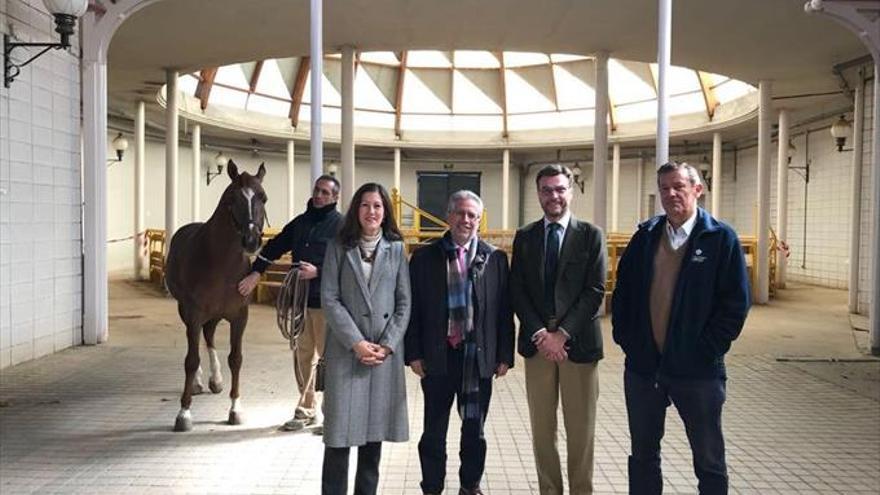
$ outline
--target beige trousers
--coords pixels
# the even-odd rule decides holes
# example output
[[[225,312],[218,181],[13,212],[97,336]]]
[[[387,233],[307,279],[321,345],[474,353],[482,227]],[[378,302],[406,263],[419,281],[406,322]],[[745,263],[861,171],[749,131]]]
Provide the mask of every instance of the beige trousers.
[[[562,409],[567,442],[567,460],[570,495],[592,494],[596,406],[599,393],[598,363],[579,364],[567,360],[560,363],[551,362],[538,354],[525,360],[525,378],[532,433],[532,441],[541,495],[563,495],[563,483],[557,444],[557,410],[560,396],[562,400]]]
[[[324,352],[325,334],[325,321],[323,309],[317,308],[308,308],[306,312],[306,319],[303,331],[296,341],[291,340],[290,344],[294,355],[294,372],[300,396],[297,408],[308,416],[313,416],[320,408],[320,393],[315,391],[315,373],[318,361]]]

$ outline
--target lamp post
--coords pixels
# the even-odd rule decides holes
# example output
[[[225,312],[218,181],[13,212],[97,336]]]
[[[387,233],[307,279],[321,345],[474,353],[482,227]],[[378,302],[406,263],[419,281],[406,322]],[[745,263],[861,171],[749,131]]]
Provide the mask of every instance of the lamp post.
[[[56,25],[55,30],[60,36],[60,41],[55,43],[45,42],[12,42],[9,35],[4,34],[4,87],[9,88],[12,82],[20,73],[21,69],[35,60],[51,49],[67,49],[70,45],[70,37],[74,34],[77,19],[85,13],[88,7],[88,0],[43,0],[44,6],[53,15]],[[11,60],[11,53],[15,48],[42,47],[43,49],[19,65]]]

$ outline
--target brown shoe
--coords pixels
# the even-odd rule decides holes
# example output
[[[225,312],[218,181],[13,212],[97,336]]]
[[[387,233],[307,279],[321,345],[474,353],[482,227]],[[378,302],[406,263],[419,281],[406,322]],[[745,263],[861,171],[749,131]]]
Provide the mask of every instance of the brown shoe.
[[[479,486],[474,488],[468,489],[464,488],[460,488],[459,493],[459,495],[484,495],[484,494]]]

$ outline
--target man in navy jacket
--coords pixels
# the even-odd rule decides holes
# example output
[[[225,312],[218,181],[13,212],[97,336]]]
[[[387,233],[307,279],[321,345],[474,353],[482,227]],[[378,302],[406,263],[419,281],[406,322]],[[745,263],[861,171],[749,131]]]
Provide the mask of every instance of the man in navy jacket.
[[[253,264],[252,272],[239,282],[239,292],[245,296],[249,295],[259,282],[261,274],[276,260],[289,251],[294,262],[298,263],[301,279],[309,280],[309,290],[305,326],[303,332],[297,340],[291,339],[290,345],[293,354],[294,372],[300,396],[293,418],[284,424],[283,429],[290,431],[300,430],[307,426],[320,426],[322,421],[320,393],[315,391],[316,369],[318,361],[323,354],[325,334],[325,321],[320,298],[321,270],[328,241],[335,237],[342,217],[336,208],[340,186],[339,181],[331,175],[322,175],[316,181],[305,212],[299,215],[287,224],[279,234],[267,242],[262,248]]]
[[[665,412],[670,403],[675,405],[684,423],[693,454],[694,467],[700,494],[727,494],[728,486],[721,416],[725,395],[726,374],[723,357],[742,329],[749,307],[749,286],[743,254],[736,234],[732,228],[697,206],[703,187],[696,169],[684,163],[669,162],[657,170],[657,178],[662,204],[666,213],[644,222],[633,236],[620,261],[612,305],[613,338],[626,354],[624,383],[631,439],[631,454],[629,458],[629,487],[632,494],[661,494],[660,442],[664,432]]]

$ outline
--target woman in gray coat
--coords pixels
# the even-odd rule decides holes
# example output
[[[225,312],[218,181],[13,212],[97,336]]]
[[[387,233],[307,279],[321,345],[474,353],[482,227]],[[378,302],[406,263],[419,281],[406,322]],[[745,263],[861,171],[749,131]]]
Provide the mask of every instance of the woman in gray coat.
[[[322,272],[321,296],[327,324],[325,349],[324,436],[325,449],[322,476],[322,494],[327,495],[344,495],[347,491],[349,448],[358,445],[358,462],[355,480],[355,495],[375,494],[378,484],[378,469],[383,441],[403,442],[408,440],[408,426],[404,366],[403,339],[410,315],[410,293],[408,267],[402,237],[395,223],[388,194],[380,184],[369,183],[360,187],[353,197],[337,239],[328,245]]]

